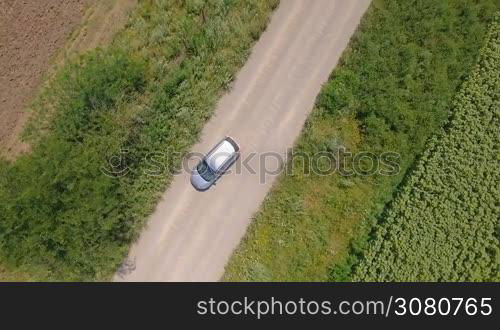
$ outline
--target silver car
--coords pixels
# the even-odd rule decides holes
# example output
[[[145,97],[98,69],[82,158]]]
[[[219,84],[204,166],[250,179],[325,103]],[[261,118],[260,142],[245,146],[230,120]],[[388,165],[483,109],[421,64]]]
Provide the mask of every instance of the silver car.
[[[237,143],[230,137],[227,136],[215,146],[200,162],[192,171],[191,182],[195,189],[202,191],[209,189],[211,185],[217,181],[238,158],[240,154],[239,151],[240,149]]]

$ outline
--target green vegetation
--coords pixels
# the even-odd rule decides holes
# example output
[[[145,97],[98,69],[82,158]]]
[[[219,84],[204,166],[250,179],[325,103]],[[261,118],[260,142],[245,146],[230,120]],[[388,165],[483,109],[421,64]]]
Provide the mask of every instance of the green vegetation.
[[[19,157],[15,162],[0,161],[0,272],[9,273],[2,278],[10,278],[17,273],[35,280],[107,280],[123,260],[131,243],[171,177],[171,171],[164,171],[153,177],[146,175],[147,154],[161,152],[186,152],[197,139],[204,122],[210,117],[216,102],[247,58],[252,44],[266,27],[271,11],[278,5],[278,0],[212,0],[208,1],[186,0],[150,0],[139,3],[126,27],[108,48],[91,52],[67,65],[50,81],[33,106],[36,113],[25,134],[33,146],[32,154]],[[102,170],[109,156],[122,153],[122,159],[113,169],[114,176],[120,176],[126,165],[131,170],[118,179]],[[164,158],[164,167],[171,170],[180,164],[180,156]]]
[[[316,106],[296,145],[298,151],[310,154],[343,146],[350,152],[367,151],[379,155],[388,150],[400,154],[399,164],[401,171],[397,176],[366,176],[356,175],[348,177],[337,174],[328,176],[306,175],[300,162],[294,165],[292,175],[282,176],[269,195],[254,220],[245,238],[226,268],[225,280],[330,280],[337,281],[351,279],[352,267],[366,248],[370,231],[377,222],[378,217],[418,155],[423,152],[427,140],[441,127],[448,117],[454,95],[476,61],[489,23],[498,8],[498,2],[493,0],[477,1],[435,1],[431,0],[409,1],[374,0],[339,64],[318,98]]]
[[[500,174],[499,132],[500,124],[500,15],[491,28],[486,46],[482,51],[479,63],[455,100],[451,120],[443,131],[432,138],[417,165],[398,195],[383,216],[384,222],[377,227],[376,234],[364,258],[356,269],[354,280],[370,281],[498,281],[500,272],[500,212],[498,207]]]

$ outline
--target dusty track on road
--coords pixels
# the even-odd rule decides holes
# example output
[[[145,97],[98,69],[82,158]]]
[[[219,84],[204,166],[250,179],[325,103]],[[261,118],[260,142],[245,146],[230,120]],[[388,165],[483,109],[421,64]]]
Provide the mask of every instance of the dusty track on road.
[[[225,135],[231,135],[241,146],[243,159],[254,153],[276,152],[282,155],[292,146],[313,106],[316,95],[336,64],[369,4],[370,0],[282,0],[267,29],[255,46],[247,63],[238,75],[233,89],[221,99],[213,116],[203,130],[201,140],[192,150],[198,152],[206,152]],[[263,183],[260,179],[259,158],[255,157],[248,163],[258,173],[254,174],[244,168],[240,174],[234,172],[222,177],[216,185],[206,192],[195,192],[189,181],[189,173],[185,172],[176,176],[160,202],[139,239],[132,247],[129,256],[130,270],[117,273],[115,281],[215,281],[220,279],[227,261],[245,233],[253,215],[258,209],[276,177],[268,176]],[[276,168],[276,160],[268,157],[266,165],[268,169]]]

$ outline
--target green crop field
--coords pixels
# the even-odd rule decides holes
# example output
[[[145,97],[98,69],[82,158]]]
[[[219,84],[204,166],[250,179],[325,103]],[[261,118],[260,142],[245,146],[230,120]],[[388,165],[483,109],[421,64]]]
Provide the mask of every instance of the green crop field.
[[[380,215],[416,159],[425,149],[426,141],[441,128],[449,116],[454,96],[476,62],[490,23],[499,7],[498,1],[472,1],[468,0],[448,1],[421,0],[415,1],[374,0],[351,41],[339,64],[317,99],[316,106],[296,144],[296,151],[312,155],[318,152],[335,150],[341,147],[352,153],[369,152],[377,156],[387,152],[398,153],[399,175],[335,175],[323,176],[309,174],[301,163],[294,164],[292,173],[282,176],[267,197],[261,209],[256,215],[245,238],[227,265],[224,280],[237,281],[301,281],[352,280],[352,267],[358,263],[367,247],[371,231],[377,223]]]
[[[136,236],[171,178],[171,171],[180,165],[181,155],[164,159],[165,169],[154,177],[145,174],[146,155],[161,152],[169,154],[185,153],[196,140],[204,123],[211,115],[217,100],[228,87],[237,71],[245,62],[252,46],[266,26],[272,11],[278,4],[277,0],[179,1],[143,0],[134,11],[126,27],[106,49],[95,50],[67,64],[47,85],[32,106],[35,114],[24,135],[32,145],[32,152],[12,162],[0,161],[0,278],[9,279],[18,278],[38,280],[107,280],[122,262],[132,241]],[[122,155],[121,161],[108,168],[107,162],[111,155]],[[125,164],[128,170],[127,175],[122,176]]]
[[[482,51],[479,63],[455,99],[450,121],[442,132],[431,139],[424,153],[398,195],[383,216],[383,222],[376,229],[376,234],[367,251],[364,258],[356,268],[354,280],[366,281],[500,281],[500,211],[499,207],[500,157],[500,15],[491,28],[486,45]]]

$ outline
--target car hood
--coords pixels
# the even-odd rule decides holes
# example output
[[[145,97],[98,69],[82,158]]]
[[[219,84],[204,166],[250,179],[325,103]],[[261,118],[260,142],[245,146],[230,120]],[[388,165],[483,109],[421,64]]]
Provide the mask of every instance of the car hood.
[[[195,168],[192,172],[191,177],[191,183],[195,189],[200,190],[205,190],[209,188],[211,184],[212,183],[208,182],[204,179],[201,176],[197,171]]]

